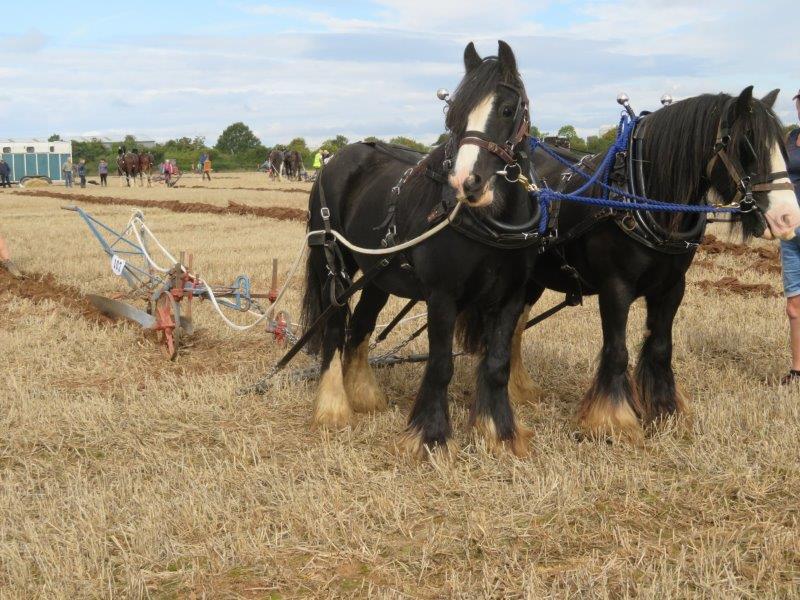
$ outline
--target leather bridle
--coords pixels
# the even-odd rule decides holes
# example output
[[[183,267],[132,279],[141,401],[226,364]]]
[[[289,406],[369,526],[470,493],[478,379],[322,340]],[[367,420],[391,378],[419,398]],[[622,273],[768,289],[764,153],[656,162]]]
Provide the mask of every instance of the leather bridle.
[[[723,115],[719,123],[714,149],[714,154],[708,164],[706,174],[709,180],[718,158],[722,162],[736,186],[737,192],[729,204],[738,204],[741,213],[747,213],[756,210],[763,212],[757,205],[753,193],[783,190],[794,190],[794,185],[790,181],[776,183],[775,180],[789,177],[786,171],[773,172],[762,176],[753,173],[747,174],[739,161],[734,158],[728,153],[731,136],[730,112],[737,98],[730,98],[723,109]],[[745,133],[744,140],[749,150],[757,162],[758,156],[749,137]]]
[[[528,108],[529,102],[524,90],[513,85],[504,83],[497,84],[512,90],[517,96],[517,103],[515,111],[515,119],[511,137],[504,142],[500,143],[486,138],[484,132],[474,131],[466,131],[459,143],[459,148],[465,145],[474,145],[484,149],[497,156],[509,166],[515,165],[517,161],[514,157],[514,148],[529,134],[530,126],[529,112]]]

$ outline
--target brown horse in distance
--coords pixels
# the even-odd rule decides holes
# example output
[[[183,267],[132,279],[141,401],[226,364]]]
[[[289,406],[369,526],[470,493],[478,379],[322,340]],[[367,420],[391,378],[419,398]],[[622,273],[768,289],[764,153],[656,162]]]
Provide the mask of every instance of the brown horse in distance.
[[[151,177],[154,160],[153,156],[148,152],[141,152],[139,156],[138,172],[140,181],[140,186],[143,187],[144,183],[144,178],[146,175],[148,187],[151,187]]]
[[[131,152],[124,152],[126,153],[118,155],[117,164],[120,176],[125,175],[127,186],[131,187],[131,179],[135,180],[137,174],[139,169],[139,158],[138,154]]]

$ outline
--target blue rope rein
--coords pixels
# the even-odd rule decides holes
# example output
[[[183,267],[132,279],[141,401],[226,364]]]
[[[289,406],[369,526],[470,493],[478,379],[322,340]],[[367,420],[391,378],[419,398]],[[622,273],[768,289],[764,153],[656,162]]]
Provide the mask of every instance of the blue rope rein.
[[[585,180],[579,188],[570,193],[561,193],[548,188],[539,189],[531,194],[537,197],[542,207],[542,217],[539,224],[539,233],[544,234],[547,228],[550,203],[560,200],[626,211],[654,211],[678,213],[739,213],[741,209],[737,206],[684,205],[656,200],[630,193],[608,183],[612,167],[618,153],[628,150],[629,140],[639,118],[631,118],[627,113],[623,113],[618,126],[616,138],[603,160],[593,174],[588,173],[575,164],[563,158],[549,148],[539,138],[532,138],[530,144],[532,154],[538,148],[542,149],[546,154]],[[593,197],[585,195],[593,186],[599,186],[603,192],[602,197]],[[611,194],[628,199],[628,201],[614,200],[610,198]]]

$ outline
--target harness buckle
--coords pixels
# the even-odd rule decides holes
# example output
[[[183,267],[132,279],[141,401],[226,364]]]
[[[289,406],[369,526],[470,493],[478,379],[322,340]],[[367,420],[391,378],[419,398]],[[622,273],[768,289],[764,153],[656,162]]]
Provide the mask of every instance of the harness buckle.
[[[330,214],[330,210],[326,205],[325,207],[321,207],[320,212],[321,215],[324,220],[328,220],[330,218],[331,212]]]

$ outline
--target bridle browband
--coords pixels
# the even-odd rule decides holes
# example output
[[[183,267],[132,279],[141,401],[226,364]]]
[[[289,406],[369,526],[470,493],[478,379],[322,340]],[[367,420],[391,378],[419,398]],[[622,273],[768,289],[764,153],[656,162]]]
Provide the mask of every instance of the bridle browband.
[[[484,132],[474,131],[466,131],[460,141],[458,147],[466,145],[474,145],[484,149],[497,156],[509,166],[518,163],[514,157],[514,148],[529,134],[530,126],[528,98],[523,89],[513,85],[501,82],[497,86],[502,86],[512,90],[517,96],[517,102],[514,126],[511,137],[501,144],[485,138]]]
[[[794,190],[794,185],[790,181],[774,183],[778,179],[787,178],[789,174],[785,171],[773,172],[763,176],[758,176],[754,174],[745,174],[740,162],[732,157],[728,152],[731,136],[730,112],[737,98],[729,98],[724,107],[717,132],[714,148],[714,153],[707,167],[706,174],[709,179],[719,157],[736,186],[737,192],[730,204],[738,204],[742,213],[748,213],[756,209],[760,211],[753,195],[755,193],[782,190]],[[757,154],[749,137],[745,134],[744,139],[753,157],[757,159]]]

